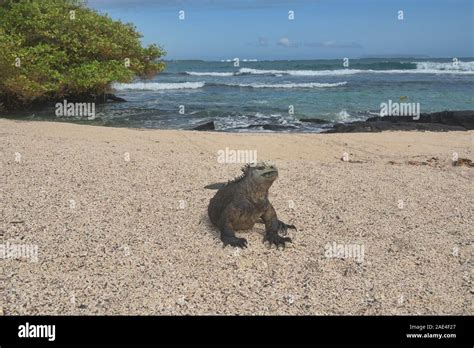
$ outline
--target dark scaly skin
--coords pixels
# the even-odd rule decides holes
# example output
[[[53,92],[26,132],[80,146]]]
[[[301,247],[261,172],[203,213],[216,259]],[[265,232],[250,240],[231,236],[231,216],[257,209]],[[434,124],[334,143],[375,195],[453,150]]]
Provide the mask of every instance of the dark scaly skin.
[[[296,229],[295,225],[288,225],[279,220],[275,211],[268,199],[268,190],[279,175],[276,166],[259,163],[253,166],[248,165],[242,169],[243,175],[221,188],[211,200],[208,209],[208,214],[211,221],[220,231],[223,244],[243,248],[247,247],[247,240],[244,238],[239,238],[235,235],[235,231],[251,229],[261,218],[265,225],[265,233],[264,242],[268,241],[270,245],[275,244],[277,248],[281,246],[284,248],[286,242],[291,242],[291,238],[279,236],[279,232],[286,235],[287,229]]]

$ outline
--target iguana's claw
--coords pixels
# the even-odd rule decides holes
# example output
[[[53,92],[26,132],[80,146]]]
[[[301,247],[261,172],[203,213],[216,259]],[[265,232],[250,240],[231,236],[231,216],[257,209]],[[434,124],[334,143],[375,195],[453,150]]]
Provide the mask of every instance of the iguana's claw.
[[[223,245],[224,247],[228,245],[235,247],[243,248],[247,248],[247,241],[245,238],[231,237],[224,237],[223,239],[222,237]]]
[[[284,236],[286,236],[288,234],[287,230],[289,229],[293,229],[297,231],[297,228],[293,225],[289,225],[281,221],[278,221],[279,224],[278,229],[280,233]]]
[[[285,246],[285,243],[288,242],[292,242],[291,238],[289,237],[282,237],[277,234],[272,234],[266,234],[264,238],[264,242],[268,241],[271,249],[272,244],[275,244],[277,248],[277,249],[281,246],[282,246],[284,250]]]

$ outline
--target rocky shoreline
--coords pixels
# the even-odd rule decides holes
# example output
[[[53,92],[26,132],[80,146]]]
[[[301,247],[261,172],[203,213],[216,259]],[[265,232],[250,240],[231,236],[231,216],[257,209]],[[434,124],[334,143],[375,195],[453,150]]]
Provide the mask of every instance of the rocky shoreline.
[[[474,129],[474,110],[466,111],[445,111],[425,114],[421,114],[418,120],[408,116],[395,116],[371,117],[364,121],[357,121],[349,123],[341,123],[332,125],[330,129],[326,130],[325,133],[341,133],[395,131],[410,131],[414,130],[419,131],[465,131]]]
[[[303,122],[321,125],[324,129],[323,133],[360,133],[371,132],[394,131],[433,131],[437,132],[452,131],[461,131],[474,130],[474,110],[467,110],[465,111],[448,111],[420,114],[420,118],[415,120],[412,116],[397,116],[371,117],[364,121],[357,121],[345,123],[330,123],[326,120],[316,118],[302,119],[299,121]],[[256,124],[245,127],[245,129],[253,129],[260,128],[266,130],[278,131],[293,130],[295,126],[290,126],[266,124]],[[193,128],[190,130],[208,131],[212,131],[216,129],[214,121],[209,121]]]

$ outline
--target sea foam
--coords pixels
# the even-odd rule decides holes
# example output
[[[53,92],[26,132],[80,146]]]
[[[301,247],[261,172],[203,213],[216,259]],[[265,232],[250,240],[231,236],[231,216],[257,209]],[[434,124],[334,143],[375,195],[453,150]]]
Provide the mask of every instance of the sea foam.
[[[191,72],[186,71],[185,73],[188,75],[195,76],[211,76],[222,77],[233,76],[236,75],[232,72]]]
[[[438,71],[461,72],[474,72],[474,61],[465,62],[461,61],[457,61],[456,63],[452,62],[447,63],[447,62],[442,63],[440,62],[433,62],[427,61],[425,62],[412,62],[417,65],[417,70],[422,70],[420,71],[427,70],[431,71],[435,70]]]
[[[113,89],[120,90],[154,90],[158,91],[161,90],[169,90],[190,89],[198,89],[204,87],[205,83],[203,82],[192,82],[170,83],[143,82],[136,82],[134,83],[117,83],[113,85]]]
[[[317,70],[271,70],[247,68],[242,68],[237,72],[196,72],[190,71],[184,72],[188,75],[197,76],[206,76],[225,77],[243,75],[273,75],[279,77],[284,75],[297,76],[340,76],[366,73],[383,74],[449,74],[474,75],[474,61],[464,62],[459,60],[457,63],[451,62],[433,62],[428,61],[424,62],[411,62],[416,65],[416,69],[394,69],[384,70],[362,69],[353,69]]]
[[[244,84],[227,84],[227,86],[238,87],[261,88],[323,88],[338,87],[346,85],[347,81],[332,83],[318,83],[314,82],[308,83],[297,83],[275,84],[262,84],[258,83]]]
[[[239,74],[272,75],[277,75],[306,76],[324,76],[345,75],[349,75],[354,74],[359,72],[361,70],[350,69],[328,70],[266,70],[246,68],[242,68],[239,70]]]
[[[459,61],[457,64],[451,63],[423,62],[415,62],[417,69],[393,69],[389,70],[357,69],[316,70],[266,70],[246,68],[241,68],[238,74],[271,75],[279,76],[283,75],[298,76],[336,76],[360,74],[364,73],[385,74],[449,74],[470,75],[474,75],[474,62],[463,62]]]

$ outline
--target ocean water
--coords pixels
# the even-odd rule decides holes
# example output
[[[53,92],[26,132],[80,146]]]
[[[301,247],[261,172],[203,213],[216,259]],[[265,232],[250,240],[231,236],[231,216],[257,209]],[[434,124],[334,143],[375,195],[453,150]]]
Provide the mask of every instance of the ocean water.
[[[264,131],[265,125],[277,126],[279,131],[321,131],[326,125],[303,122],[308,118],[324,119],[329,123],[362,120],[381,112],[381,103],[396,102],[419,103],[421,113],[448,110],[474,110],[474,58],[460,58],[456,65],[451,59],[427,59],[350,59],[348,67],[344,67],[342,60],[264,61],[240,61],[237,68],[232,60],[211,62],[207,61],[168,61],[164,72],[149,81],[135,81],[130,84],[114,84],[115,94],[126,99],[128,103],[113,103],[96,106],[96,119],[87,123],[111,126],[170,129],[188,129],[205,122],[214,120],[218,130],[239,132]],[[30,117],[43,117],[49,113],[41,112]],[[54,118],[54,110],[50,110],[50,115]],[[66,121],[78,121],[69,117]]]

